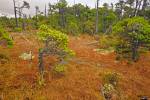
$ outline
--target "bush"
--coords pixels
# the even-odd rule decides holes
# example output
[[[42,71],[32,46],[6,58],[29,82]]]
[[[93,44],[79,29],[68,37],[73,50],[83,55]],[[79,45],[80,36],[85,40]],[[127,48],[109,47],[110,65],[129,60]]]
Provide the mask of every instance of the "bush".
[[[69,33],[70,33],[76,36],[79,34],[79,28],[77,24],[78,23],[72,22],[71,21],[68,25],[67,29]]]
[[[84,29],[83,27],[84,31],[85,32],[90,34],[94,34],[95,30],[95,26],[93,22],[89,20],[85,22],[84,25]]]
[[[103,88],[102,86],[102,91],[104,96],[106,100],[110,100],[111,99],[113,94],[115,90],[112,84],[104,84]]]
[[[120,36],[119,37],[122,41],[117,47],[117,53],[121,53],[122,54],[126,53],[130,55],[128,56],[133,59],[131,60],[137,61],[139,55],[139,51],[140,47],[145,47],[150,44],[150,26],[148,21],[141,17],[135,17],[131,18],[128,18],[123,20],[119,22],[113,27],[113,31],[114,35]]]
[[[66,71],[66,67],[63,65],[59,64],[54,67],[54,71],[57,73],[64,73]]]
[[[109,100],[114,96],[112,95],[117,95],[115,96],[119,95],[118,96],[121,94],[118,94],[119,92],[118,88],[119,89],[118,83],[119,85],[120,75],[118,73],[114,72],[108,72],[104,74],[103,79],[103,84],[102,91],[105,98]]]
[[[51,55],[53,56],[57,56],[60,62],[59,63],[62,61],[66,60],[66,58],[67,58],[74,55],[74,53],[71,49],[70,50],[68,46],[69,40],[67,35],[59,31],[49,28],[45,25],[42,25],[40,28],[40,32],[39,30],[38,35],[39,39],[43,41],[44,43],[45,41],[45,47],[39,50],[39,69],[41,74],[42,74],[44,70],[43,63],[43,54]],[[54,70],[54,71],[59,73],[64,72],[65,68],[64,70],[64,66],[60,65],[57,65]]]
[[[7,33],[7,32],[1,25],[0,27],[0,42],[3,41],[3,40],[7,42],[7,47],[9,47],[9,48],[13,46],[13,42],[11,38],[10,37],[9,33]]]
[[[99,44],[100,48],[104,49],[111,48],[115,48],[117,44],[118,44],[120,40],[118,38],[111,35],[101,35],[100,37]]]
[[[12,31],[17,32],[22,32],[22,28],[14,28],[14,30]]]
[[[118,73],[114,72],[109,72],[105,73],[105,75],[103,77],[103,82],[106,84],[112,84],[115,88],[117,86],[120,78],[120,75]]]
[[[55,41],[57,45],[57,49],[58,49],[67,53],[68,55],[73,56],[74,54],[74,52],[70,49],[68,47],[69,40],[67,35],[59,31],[49,28],[45,25],[41,25],[40,27],[40,31],[38,32],[38,36],[40,40],[45,41],[50,37],[51,39]]]

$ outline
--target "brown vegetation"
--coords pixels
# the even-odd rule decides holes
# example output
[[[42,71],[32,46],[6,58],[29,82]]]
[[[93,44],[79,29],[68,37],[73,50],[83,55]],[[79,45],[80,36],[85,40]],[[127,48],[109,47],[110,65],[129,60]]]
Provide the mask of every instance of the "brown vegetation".
[[[93,37],[86,35],[82,35],[78,38],[70,36],[70,45],[69,43],[70,48],[74,50],[76,54],[75,58],[70,59],[67,65],[67,70],[64,76],[59,77],[55,75],[53,75],[52,71],[52,67],[56,59],[53,57],[46,57],[45,65],[46,69],[45,76],[46,85],[42,87],[37,84],[38,78],[38,50],[42,45],[35,37],[34,35],[29,34],[23,35],[19,33],[12,33],[14,40],[14,47],[11,49],[5,48],[1,48],[0,52],[1,51],[5,52],[9,51],[9,62],[4,63],[0,64],[0,99],[5,100],[103,100],[101,92],[102,78],[103,74],[108,71],[113,71],[121,74],[122,78],[119,84],[119,91],[123,99],[124,100],[137,100],[140,98],[137,96],[144,96],[142,95],[150,96],[150,89],[148,88],[150,84],[150,64],[149,62],[150,58],[150,54],[145,54],[140,58],[139,62],[134,63],[130,63],[126,61],[116,61],[115,54],[111,53],[106,55],[104,55],[99,52],[94,51],[98,46],[88,45],[86,44],[95,41]],[[26,52],[30,52],[28,51],[32,51],[35,57],[32,62],[28,61],[24,61],[19,58],[20,54]]]

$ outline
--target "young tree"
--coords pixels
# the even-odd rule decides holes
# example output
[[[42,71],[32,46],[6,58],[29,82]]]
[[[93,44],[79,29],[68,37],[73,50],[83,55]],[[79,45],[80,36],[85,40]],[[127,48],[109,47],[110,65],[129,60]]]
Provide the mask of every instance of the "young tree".
[[[12,38],[11,38],[9,33],[6,31],[2,25],[0,25],[0,44],[1,46],[4,42],[8,48],[9,47],[12,47],[13,46],[13,42]],[[5,43],[5,42],[6,42],[7,43]]]
[[[138,56],[140,47],[144,47],[147,48],[147,47],[150,43],[150,26],[148,21],[141,17],[135,17],[131,18],[125,19],[117,23],[113,28],[113,34],[114,32],[117,36],[118,35],[122,42],[121,41],[118,48],[122,51],[120,52],[125,53],[131,53],[131,56],[132,60],[136,61],[138,60]]]
[[[38,33],[39,40],[43,41],[45,44],[45,45],[41,50],[40,48],[39,55],[39,69],[41,74],[43,74],[44,69],[43,62],[43,56],[44,54],[48,55],[52,55],[56,56],[57,55],[60,62],[61,62],[66,58],[69,56],[70,56],[74,55],[73,51],[68,48],[68,36],[65,34],[59,31],[49,28],[45,25],[41,25],[40,27],[40,31]]]

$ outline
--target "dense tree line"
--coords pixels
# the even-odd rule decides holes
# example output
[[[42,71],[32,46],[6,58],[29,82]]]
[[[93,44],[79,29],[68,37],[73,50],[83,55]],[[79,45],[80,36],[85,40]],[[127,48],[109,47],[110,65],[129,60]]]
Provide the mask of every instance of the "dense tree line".
[[[99,7],[100,1],[98,0],[95,2],[96,4],[95,8],[91,8],[86,5],[79,3],[69,6],[66,0],[60,0],[55,4],[45,4],[45,10],[43,11],[42,12],[38,6],[35,7],[35,15],[31,17],[30,15],[27,19],[27,15],[23,12],[23,9],[27,8],[29,9],[30,8],[30,4],[28,2],[24,1],[20,3],[21,6],[17,6],[18,1],[17,0],[13,0],[14,4],[15,22],[16,23],[16,27],[21,27],[19,28],[25,29],[25,26],[32,28],[38,28],[40,25],[45,24],[49,26],[50,27],[64,31],[68,33],[76,34],[79,33],[87,33],[91,34],[98,33],[107,33],[111,32],[112,26],[113,25],[119,21],[125,19],[125,18],[129,18],[137,16],[141,16],[149,20],[150,12],[149,4],[150,2],[149,0],[118,0],[117,4],[112,4],[110,5],[106,3],[104,3],[102,7]],[[13,18],[12,18],[8,20],[14,20]],[[10,26],[15,27],[14,24]]]

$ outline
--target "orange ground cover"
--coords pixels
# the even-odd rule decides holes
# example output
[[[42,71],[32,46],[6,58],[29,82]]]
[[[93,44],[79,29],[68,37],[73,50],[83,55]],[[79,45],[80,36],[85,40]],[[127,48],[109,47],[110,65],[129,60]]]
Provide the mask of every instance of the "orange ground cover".
[[[46,82],[44,87],[40,87],[37,85],[38,75],[38,49],[43,45],[34,37],[36,36],[30,34],[22,35],[18,33],[12,33],[14,40],[14,47],[10,49],[6,48],[1,48],[0,52],[9,52],[10,60],[6,63],[0,65],[0,98],[3,100],[103,100],[100,91],[102,80],[102,76],[104,72],[109,71],[114,71],[119,73],[123,76],[120,83],[121,93],[125,96],[126,100],[138,100],[140,95],[150,96],[150,53],[146,54],[143,54],[139,61],[136,63],[129,64],[125,61],[115,61],[115,53],[111,53],[106,55],[103,55],[92,50],[98,47],[97,46],[91,45],[86,44],[95,41],[93,37],[86,35],[82,35],[77,38],[70,35],[69,40],[70,38],[69,47],[76,52],[76,56],[70,60],[67,65],[67,70],[65,76],[59,77],[53,76],[51,71],[52,66],[56,60],[54,57],[45,57],[45,64],[46,72],[45,76]],[[19,58],[20,54],[26,52],[30,52],[28,51],[32,51],[35,57],[31,63],[28,61],[24,61]]]

